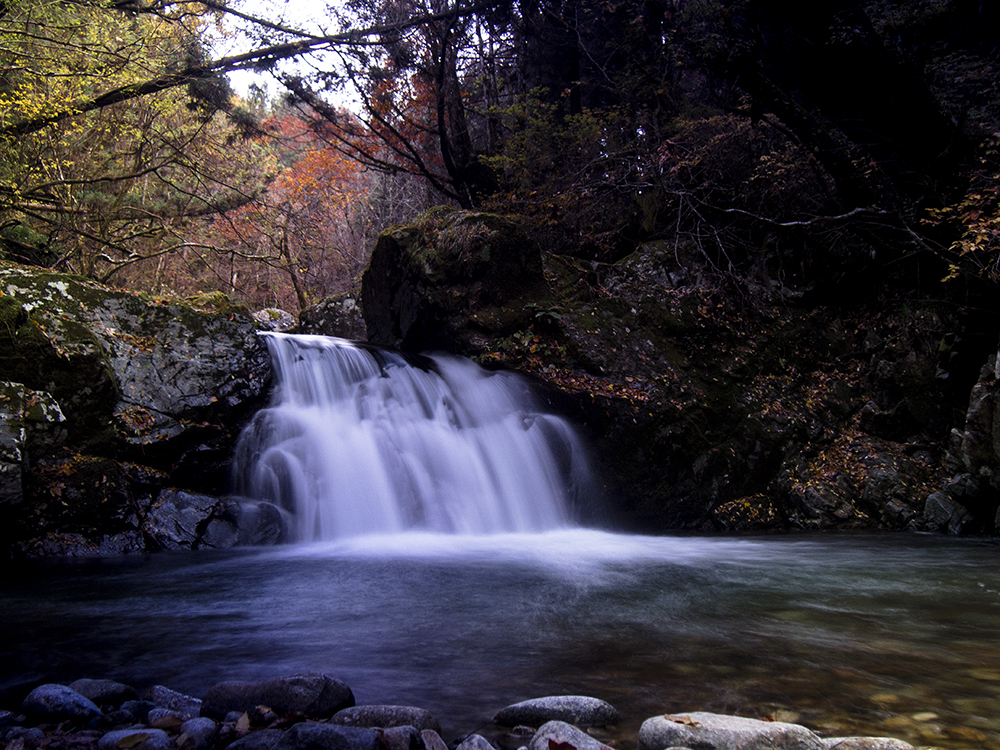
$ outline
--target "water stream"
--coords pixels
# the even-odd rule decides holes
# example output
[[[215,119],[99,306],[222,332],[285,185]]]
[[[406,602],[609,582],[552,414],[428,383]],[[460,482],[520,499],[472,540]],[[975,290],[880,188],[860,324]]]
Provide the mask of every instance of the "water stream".
[[[151,555],[99,560],[25,561],[0,575],[0,708],[12,707],[36,683],[90,677],[110,677],[142,687],[157,683],[198,696],[225,679],[262,679],[305,671],[323,671],[347,681],[360,703],[411,704],[436,713],[448,740],[487,726],[497,710],[516,701],[551,694],[590,694],[614,703],[626,719],[608,738],[629,749],[642,720],[658,713],[704,710],[799,721],[827,736],[888,735],[947,750],[1000,749],[1000,574],[997,542],[907,535],[794,535],[765,537],[629,536],[576,527],[571,520],[590,479],[579,445],[566,421],[541,410],[521,380],[445,357],[410,361],[328,338],[268,336],[279,374],[279,396],[248,429],[239,451],[241,495],[278,504],[293,517],[299,542],[281,547]]]

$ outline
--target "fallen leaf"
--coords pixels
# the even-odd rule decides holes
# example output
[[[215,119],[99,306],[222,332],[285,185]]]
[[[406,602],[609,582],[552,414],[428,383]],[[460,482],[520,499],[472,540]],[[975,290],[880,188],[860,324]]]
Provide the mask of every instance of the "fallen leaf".
[[[139,733],[127,736],[118,741],[117,746],[123,750],[135,747],[146,741],[151,736],[147,733]]]
[[[239,719],[236,724],[235,729],[238,734],[247,734],[250,730],[250,719],[248,713],[245,712]]]

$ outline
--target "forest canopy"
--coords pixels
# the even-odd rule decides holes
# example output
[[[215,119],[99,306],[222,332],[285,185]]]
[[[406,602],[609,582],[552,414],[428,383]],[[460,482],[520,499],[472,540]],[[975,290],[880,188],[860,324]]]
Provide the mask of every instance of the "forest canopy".
[[[680,277],[733,285],[741,289],[831,292],[889,276],[902,283],[994,285],[1000,277],[1000,89],[1000,8],[970,0],[838,0],[817,7],[762,0],[350,0],[283,15],[286,6],[162,0],[12,0],[0,6],[0,252],[9,259],[66,270],[122,286],[178,296],[219,289],[250,305],[300,309],[330,294],[355,288],[377,233],[441,202],[519,215],[555,251],[606,263],[623,257],[643,243],[660,242],[673,249]],[[226,74],[254,70],[259,82],[237,95]]]

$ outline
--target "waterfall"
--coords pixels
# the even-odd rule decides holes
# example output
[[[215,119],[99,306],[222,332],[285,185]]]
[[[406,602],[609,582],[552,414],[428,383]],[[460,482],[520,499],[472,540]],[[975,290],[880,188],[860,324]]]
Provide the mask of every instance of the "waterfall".
[[[568,421],[541,410],[526,381],[511,373],[489,372],[467,360],[449,356],[407,357],[330,337],[264,333],[275,367],[276,389],[272,405],[258,413],[241,436],[234,463],[237,490],[247,499],[273,503],[291,514],[297,540],[311,541],[414,530],[461,534],[544,531],[571,525],[571,507],[578,493],[586,492],[590,477],[579,441]]]

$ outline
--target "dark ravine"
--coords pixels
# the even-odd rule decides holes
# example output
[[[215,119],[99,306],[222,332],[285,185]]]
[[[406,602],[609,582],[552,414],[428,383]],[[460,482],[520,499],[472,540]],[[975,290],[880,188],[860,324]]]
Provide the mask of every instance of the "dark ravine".
[[[570,750],[608,750],[625,745],[643,750],[692,748],[710,750],[914,750],[911,744],[891,738],[855,737],[822,738],[805,727],[771,718],[764,720],[699,712],[657,715],[644,721],[636,737],[621,738],[613,731],[621,718],[615,707],[597,698],[576,695],[550,696],[527,700],[501,709],[473,733],[453,738],[442,738],[439,720],[421,707],[357,704],[348,684],[321,673],[305,673],[259,682],[230,681],[214,685],[201,700],[158,685],[140,693],[130,686],[109,680],[84,678],[67,685],[48,683],[35,687],[14,711],[0,711],[0,742],[14,750],[74,748],[161,750],[378,750]]]

